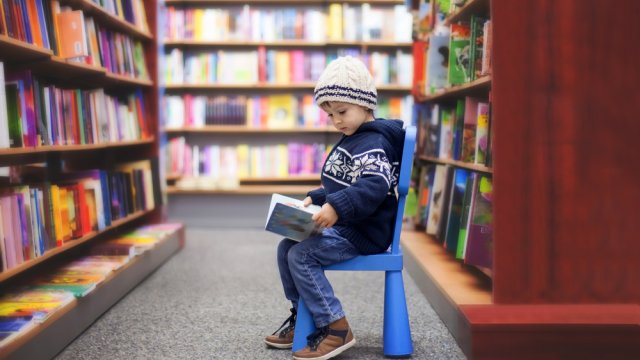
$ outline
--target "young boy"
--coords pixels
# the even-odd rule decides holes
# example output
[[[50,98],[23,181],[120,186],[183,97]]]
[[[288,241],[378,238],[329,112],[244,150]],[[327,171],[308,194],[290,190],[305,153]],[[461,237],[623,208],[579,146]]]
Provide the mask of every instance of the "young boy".
[[[312,315],[318,330],[309,336],[307,347],[294,353],[294,359],[329,359],[341,353],[356,343],[340,303],[321,267],[347,260],[356,256],[384,252],[391,245],[394,219],[397,209],[397,199],[395,194],[404,138],[404,132],[401,121],[395,120],[375,119],[373,113],[377,104],[377,93],[372,76],[361,61],[348,55],[332,61],[320,76],[314,91],[316,103],[327,113],[333,124],[343,135],[330,152],[325,162],[321,176],[322,187],[309,192],[304,200],[305,207],[313,203],[321,206],[321,210],[312,217],[315,222],[325,228],[322,233],[299,242],[284,238],[278,246],[277,255],[279,270],[286,298],[292,302],[292,314],[277,331],[264,339],[267,345],[278,348],[292,348],[298,300],[301,296]]]

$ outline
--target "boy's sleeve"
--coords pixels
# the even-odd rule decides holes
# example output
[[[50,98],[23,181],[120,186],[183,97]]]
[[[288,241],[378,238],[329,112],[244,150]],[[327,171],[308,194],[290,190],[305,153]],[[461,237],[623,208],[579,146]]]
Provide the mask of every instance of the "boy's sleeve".
[[[324,188],[320,186],[320,188],[307,192],[307,196],[311,197],[313,205],[317,205],[322,206],[326,201],[326,193]]]
[[[370,216],[380,205],[385,199],[392,186],[392,176],[391,171],[392,167],[383,149],[378,151],[367,153],[365,159],[359,159],[362,166],[356,182],[344,189],[326,196],[326,202],[330,203],[335,210],[341,220],[345,221],[354,220],[359,220]]]

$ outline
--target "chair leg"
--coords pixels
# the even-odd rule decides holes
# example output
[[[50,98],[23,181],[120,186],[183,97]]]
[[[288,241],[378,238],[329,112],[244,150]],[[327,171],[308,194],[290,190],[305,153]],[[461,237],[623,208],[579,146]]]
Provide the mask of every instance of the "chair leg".
[[[385,356],[396,357],[401,357],[410,356],[413,352],[413,348],[410,328],[407,308],[403,280],[402,275],[402,271],[387,271],[385,275],[385,294],[384,313],[383,346]]]
[[[307,344],[307,336],[316,330],[312,315],[311,314],[305,304],[301,297],[298,302],[297,315],[295,327],[293,344],[292,351],[298,351],[303,349]]]

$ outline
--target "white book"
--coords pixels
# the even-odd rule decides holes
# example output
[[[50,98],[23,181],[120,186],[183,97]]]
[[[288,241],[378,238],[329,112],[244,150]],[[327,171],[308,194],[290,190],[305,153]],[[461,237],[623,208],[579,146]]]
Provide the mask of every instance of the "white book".
[[[312,216],[321,210],[320,206],[314,205],[304,206],[302,200],[297,199],[274,193],[270,202],[265,229],[266,230],[296,241],[302,241],[315,234],[321,233],[322,229],[312,220]]]
[[[0,61],[0,148],[10,148],[9,128],[8,124],[7,103],[6,99],[5,86],[4,67],[3,62]]]

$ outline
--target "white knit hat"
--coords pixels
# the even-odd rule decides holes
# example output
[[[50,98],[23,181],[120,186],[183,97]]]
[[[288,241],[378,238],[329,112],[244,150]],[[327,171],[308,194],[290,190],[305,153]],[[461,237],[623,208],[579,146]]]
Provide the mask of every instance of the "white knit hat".
[[[375,87],[373,78],[364,63],[360,60],[351,56],[345,56],[333,60],[325,69],[318,79],[314,92],[315,100],[318,105],[328,101],[334,101],[350,103],[362,106],[370,109],[375,110],[377,106],[377,92]]]

